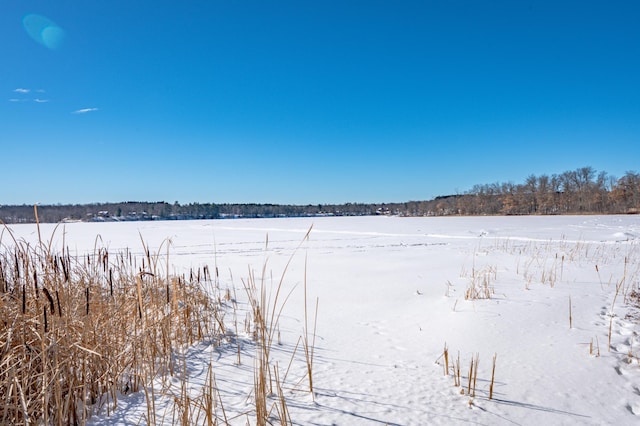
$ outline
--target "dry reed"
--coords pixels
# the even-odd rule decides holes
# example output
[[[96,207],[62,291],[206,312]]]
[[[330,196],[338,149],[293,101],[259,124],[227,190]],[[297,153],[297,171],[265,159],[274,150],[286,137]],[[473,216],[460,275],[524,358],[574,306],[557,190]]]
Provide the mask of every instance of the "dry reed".
[[[14,238],[9,228],[4,228],[12,241],[0,245],[0,399],[0,423],[17,425],[38,424],[83,424],[96,411],[104,411],[108,414],[117,408],[117,395],[144,390],[148,395],[149,411],[147,423],[155,423],[152,384],[155,377],[173,370],[173,351],[219,331],[215,317],[218,309],[198,280],[190,278],[171,276],[159,266],[160,254],[151,254],[146,245],[143,258],[134,257],[129,250],[113,254],[96,245],[92,254],[74,256],[67,247],[58,252],[52,249],[53,234],[48,244],[42,241],[38,225],[39,243],[33,245]]]

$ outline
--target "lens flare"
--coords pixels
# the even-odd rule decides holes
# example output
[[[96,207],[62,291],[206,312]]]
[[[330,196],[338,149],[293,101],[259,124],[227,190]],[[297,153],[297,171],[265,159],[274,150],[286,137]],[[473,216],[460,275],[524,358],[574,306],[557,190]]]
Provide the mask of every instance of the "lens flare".
[[[27,33],[32,39],[50,49],[54,50],[59,48],[63,43],[65,35],[64,30],[48,18],[44,16],[36,14],[28,14],[23,19],[23,25]]]

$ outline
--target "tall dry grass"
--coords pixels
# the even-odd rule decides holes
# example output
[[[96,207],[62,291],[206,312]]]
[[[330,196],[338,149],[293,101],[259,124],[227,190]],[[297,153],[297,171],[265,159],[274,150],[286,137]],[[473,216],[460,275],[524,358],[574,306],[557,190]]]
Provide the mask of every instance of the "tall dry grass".
[[[307,298],[307,261],[305,257],[304,298],[304,330],[292,352],[286,370],[281,376],[278,362],[272,359],[272,349],[279,340],[279,322],[284,309],[296,286],[292,288],[285,295],[284,280],[292,261],[304,243],[308,241],[312,228],[311,226],[295,250],[291,254],[278,281],[274,284],[267,273],[267,259],[263,265],[261,274],[257,275],[253,270],[249,270],[248,278],[242,280],[252,313],[249,328],[256,344],[256,351],[254,367],[254,385],[253,396],[255,420],[257,425],[271,424],[275,421],[283,425],[292,424],[285,395],[285,386],[294,391],[298,386],[287,383],[288,374],[297,356],[297,352],[301,342],[304,353],[304,361],[309,393],[314,396],[313,377],[313,357],[315,346],[318,300],[316,302],[313,331],[309,329]],[[268,247],[268,236],[265,247]]]
[[[26,425],[37,424],[69,425],[84,424],[95,410],[111,412],[116,409],[119,395],[144,390],[153,394],[154,390],[145,388],[160,374],[171,374],[174,368],[175,350],[220,332],[219,308],[203,284],[208,273],[207,269],[192,271],[188,277],[168,275],[168,257],[164,269],[160,253],[152,254],[144,244],[144,256],[138,257],[127,250],[112,254],[97,243],[92,253],[79,255],[72,254],[67,247],[54,252],[51,240],[31,244],[14,238],[8,227],[3,229],[0,240],[0,424]],[[148,423],[153,423],[153,398],[151,394]]]

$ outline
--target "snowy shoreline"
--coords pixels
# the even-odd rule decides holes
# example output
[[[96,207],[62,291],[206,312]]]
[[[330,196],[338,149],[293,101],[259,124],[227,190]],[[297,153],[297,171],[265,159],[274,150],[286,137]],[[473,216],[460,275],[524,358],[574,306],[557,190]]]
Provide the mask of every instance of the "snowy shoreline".
[[[304,301],[302,287],[306,276],[310,300],[319,300],[314,380],[317,384],[313,399],[300,383],[305,372],[295,364],[286,390],[293,424],[544,424],[632,424],[640,417],[640,331],[633,293],[638,291],[640,275],[640,218],[632,216],[507,217],[404,218],[394,217],[345,217],[157,222],[79,223],[60,225],[52,239],[54,247],[64,243],[74,255],[93,251],[97,234],[109,251],[128,249],[142,253],[141,236],[153,252],[168,238],[171,242],[169,258],[176,274],[201,265],[218,266],[222,286],[234,291],[241,306],[245,301],[241,282],[250,269],[259,273],[266,264],[265,282],[279,281],[288,260],[294,255],[283,280],[285,292],[292,292],[283,309],[280,329],[282,342],[273,349],[280,366],[289,362],[302,329]],[[234,348],[201,343],[185,352],[192,392],[200,390],[210,363],[214,368],[223,404],[232,424],[255,423],[250,414],[254,348],[248,336],[234,336],[243,341],[242,364],[237,366]],[[117,412],[109,416],[95,415],[92,424],[137,423],[148,414],[144,393],[122,396]],[[452,359],[459,355],[463,378],[473,357],[479,358],[476,396],[462,395],[451,374],[445,376],[442,356],[445,343]],[[171,384],[156,398],[157,418],[172,422],[164,410],[171,410]],[[9,225],[16,238],[36,243],[38,237],[35,225]],[[488,398],[493,354],[497,354],[493,399]],[[475,286],[488,298],[465,299],[470,288]],[[42,238],[49,240],[55,225],[42,224]],[[310,239],[294,253],[311,226]]]

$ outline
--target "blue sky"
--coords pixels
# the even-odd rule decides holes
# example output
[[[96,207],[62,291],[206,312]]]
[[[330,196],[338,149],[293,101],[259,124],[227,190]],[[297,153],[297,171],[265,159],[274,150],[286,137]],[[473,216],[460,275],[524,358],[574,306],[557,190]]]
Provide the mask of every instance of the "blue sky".
[[[99,1],[3,0],[0,8],[0,148],[3,183],[0,187],[0,204],[79,203],[118,201],[309,203],[376,202],[419,200],[465,191],[475,184],[524,180],[528,175],[552,174],[587,166],[617,176],[640,169],[640,1],[410,1],[120,0]]]

